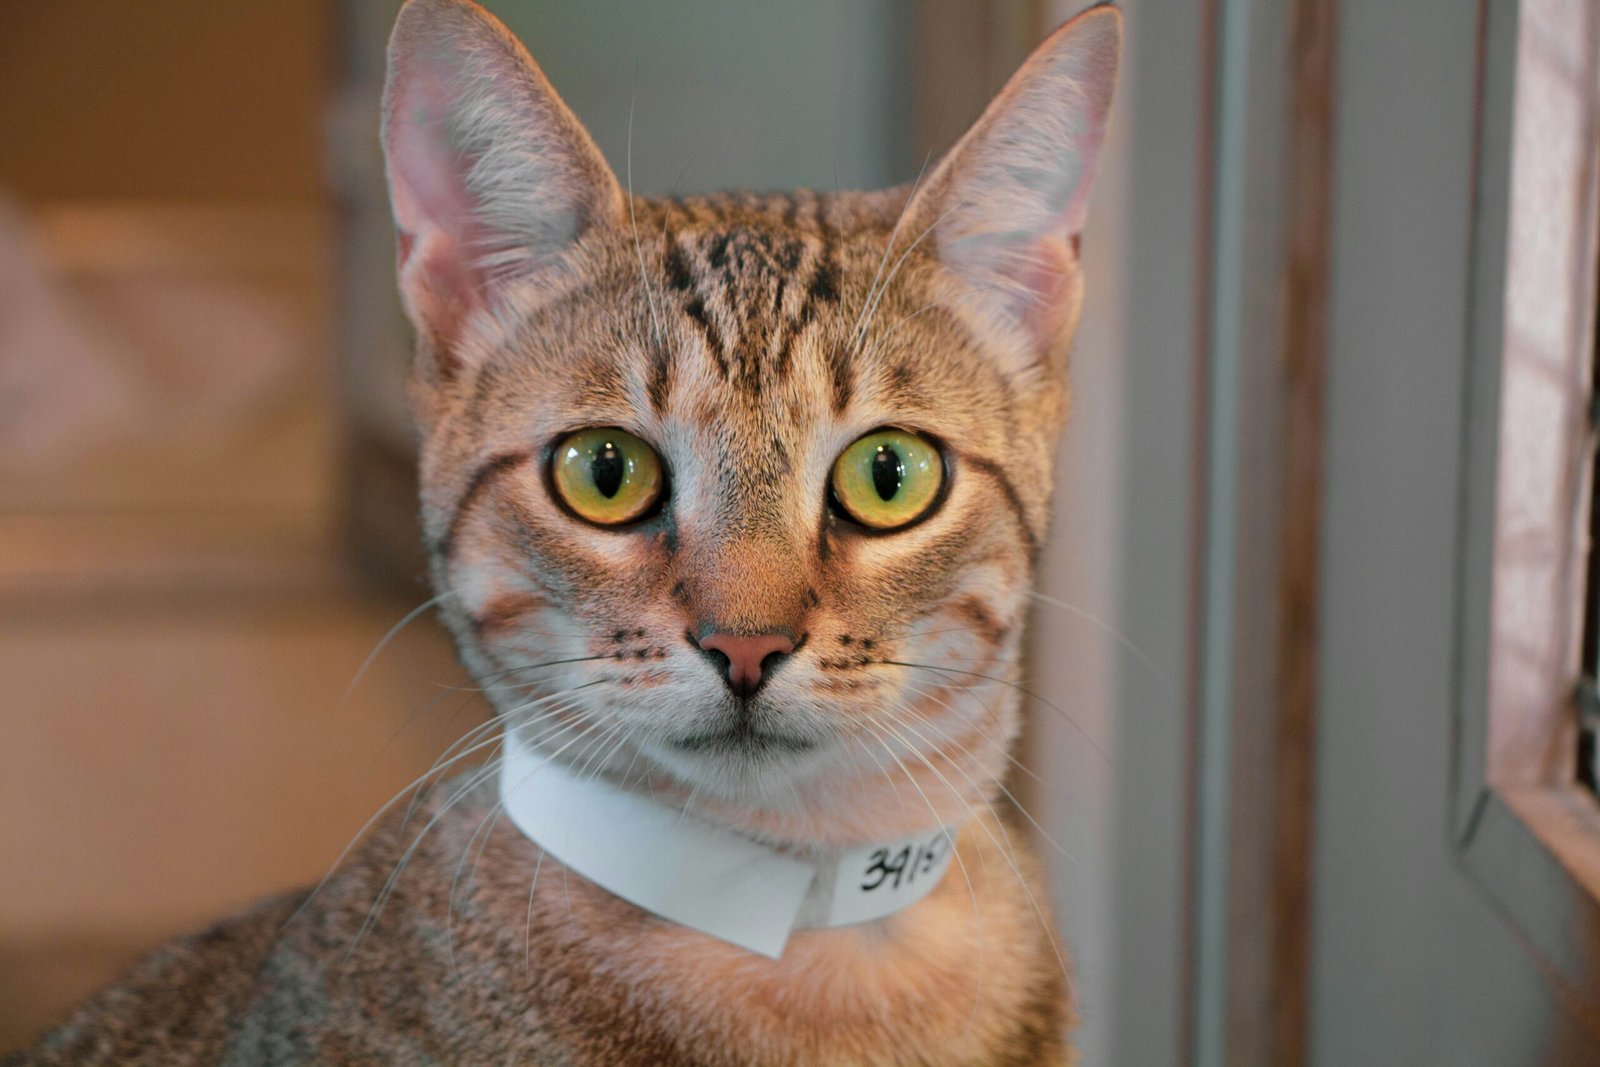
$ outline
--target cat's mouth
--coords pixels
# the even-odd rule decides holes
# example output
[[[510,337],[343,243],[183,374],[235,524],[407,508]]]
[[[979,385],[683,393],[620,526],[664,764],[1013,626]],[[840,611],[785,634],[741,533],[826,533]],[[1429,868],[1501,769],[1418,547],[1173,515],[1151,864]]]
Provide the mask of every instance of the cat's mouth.
[[[672,739],[668,744],[682,751],[704,754],[729,753],[749,756],[776,752],[801,753],[810,751],[817,747],[817,742],[812,738],[763,730],[746,720],[741,720],[728,727],[686,737]]]

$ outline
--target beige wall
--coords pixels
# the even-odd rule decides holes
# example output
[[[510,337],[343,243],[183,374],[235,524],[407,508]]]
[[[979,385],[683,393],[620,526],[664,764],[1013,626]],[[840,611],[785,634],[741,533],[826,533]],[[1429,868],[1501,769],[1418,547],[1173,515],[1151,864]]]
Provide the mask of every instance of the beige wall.
[[[411,600],[380,599],[355,583],[334,543],[336,409],[331,399],[331,255],[322,155],[323,104],[331,77],[332,5],[311,0],[76,1],[0,5],[0,486],[0,950],[0,1053],[18,1044],[146,948],[258,897],[317,879],[371,813],[482,714],[476,698],[440,687],[460,680],[447,643],[426,620],[405,632],[346,701],[343,690],[384,631],[427,594],[419,584]]]
[[[30,201],[104,197],[317,200],[322,192],[319,108],[331,68],[332,5],[322,0],[162,0],[158,3],[129,3],[124,0],[71,0],[65,3],[9,3],[0,5],[0,130],[5,130],[5,150],[0,152],[0,182]]]

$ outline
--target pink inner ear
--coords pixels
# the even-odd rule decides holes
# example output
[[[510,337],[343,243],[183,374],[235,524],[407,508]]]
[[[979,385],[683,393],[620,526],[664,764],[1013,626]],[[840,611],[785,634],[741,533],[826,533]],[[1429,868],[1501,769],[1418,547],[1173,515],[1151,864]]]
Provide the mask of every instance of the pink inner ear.
[[[1052,343],[1068,325],[1073,308],[1070,298],[1070,280],[1076,267],[1079,235],[1075,232],[1065,239],[1053,235],[1036,243],[1026,266],[1012,275],[1027,302],[1021,322],[1042,345]]]
[[[423,325],[435,340],[447,346],[455,338],[464,319],[483,302],[480,281],[462,262],[459,246],[441,231],[433,230],[419,236],[402,234],[399,268],[399,285],[415,321]]]
[[[424,58],[414,58],[395,72],[395,102],[389,115],[387,152],[393,205],[399,237],[398,262],[401,289],[415,321],[441,340],[450,338],[468,312],[483,302],[484,273],[474,266],[475,249],[482,232],[477,220],[478,202],[466,183],[472,159],[453,141],[448,120],[450,101],[441,74]]]

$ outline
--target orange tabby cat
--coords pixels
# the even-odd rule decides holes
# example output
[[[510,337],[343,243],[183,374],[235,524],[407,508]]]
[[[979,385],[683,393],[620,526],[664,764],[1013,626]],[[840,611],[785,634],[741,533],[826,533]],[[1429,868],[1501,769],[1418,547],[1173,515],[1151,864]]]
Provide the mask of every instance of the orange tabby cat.
[[[1018,723],[1017,672],[1026,591],[1048,517],[1053,453],[1067,406],[1066,355],[1082,301],[1077,242],[1117,73],[1120,15],[1095,7],[1052,33],[955,148],[913,186],[874,193],[729,194],[667,202],[630,196],[517,40],[469,0],[410,0],[392,36],[384,128],[404,302],[420,338],[414,394],[423,431],[422,514],[443,614],[513,746],[565,785],[573,834],[557,845],[538,805],[498,817],[521,783],[496,760],[430,791],[414,812],[393,812],[316,893],[277,900],[155,953],[12,1063],[746,1065],[1045,1065],[1068,1061],[1069,985],[1030,857],[994,807]],[[748,849],[760,870],[800,871],[805,903],[778,916],[778,890],[709,888],[662,905],[629,903],[679,891],[694,834],[713,857]],[[910,890],[868,920],[838,925],[816,916],[903,881]],[[756,952],[727,932],[749,906],[778,947]],[[675,815],[646,837],[630,819],[602,821],[609,803]],[[806,886],[813,865],[842,872],[832,899]],[[487,729],[464,738],[453,760],[493,746]]]

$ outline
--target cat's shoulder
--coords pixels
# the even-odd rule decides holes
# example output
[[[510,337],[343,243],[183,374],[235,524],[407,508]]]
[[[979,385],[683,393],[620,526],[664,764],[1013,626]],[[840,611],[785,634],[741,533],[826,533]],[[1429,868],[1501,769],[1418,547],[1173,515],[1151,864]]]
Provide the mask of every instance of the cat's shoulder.
[[[32,1047],[4,1059],[5,1067],[41,1067],[45,1065],[150,1064],[179,1065],[217,1062],[215,1052],[226,1044],[230,1021],[247,1005],[258,986],[258,975],[283,926],[304,898],[304,892],[267,899],[243,912],[156,949],[139,959],[126,974],[84,1003]]]

